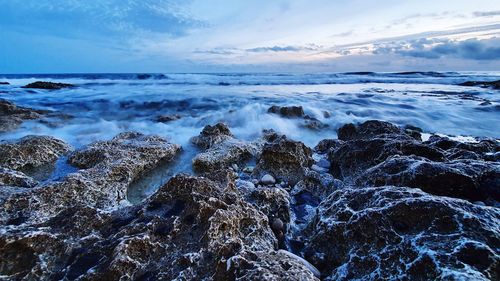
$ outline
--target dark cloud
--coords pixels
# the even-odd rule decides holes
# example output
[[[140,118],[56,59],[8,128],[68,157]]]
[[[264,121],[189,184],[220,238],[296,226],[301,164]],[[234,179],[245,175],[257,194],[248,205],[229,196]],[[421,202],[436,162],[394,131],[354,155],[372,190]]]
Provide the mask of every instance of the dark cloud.
[[[424,39],[402,42],[394,42],[375,45],[375,49],[373,53],[378,55],[383,54],[398,54],[403,56],[419,58],[434,59],[438,59],[444,57],[449,57],[474,60],[500,60],[500,39],[496,38],[492,39],[483,40],[471,39],[457,42],[446,39]]]
[[[478,11],[473,13],[473,16],[478,17],[490,17],[500,15],[500,10],[496,11]]]

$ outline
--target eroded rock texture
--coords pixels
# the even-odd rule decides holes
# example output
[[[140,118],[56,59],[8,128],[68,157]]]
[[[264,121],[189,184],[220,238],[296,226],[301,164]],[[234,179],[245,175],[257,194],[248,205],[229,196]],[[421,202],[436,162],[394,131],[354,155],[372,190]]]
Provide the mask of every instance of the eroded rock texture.
[[[178,145],[172,144],[160,137],[143,135],[139,133],[122,133],[109,141],[97,142],[80,151],[75,152],[69,159],[69,163],[83,169],[77,172],[67,175],[62,181],[50,183],[42,187],[34,189],[29,193],[13,196],[7,200],[5,207],[0,213],[0,218],[7,221],[30,220],[38,221],[45,217],[54,215],[69,206],[75,206],[79,205],[95,207],[101,209],[108,209],[115,208],[125,199],[128,186],[143,173],[153,168],[161,162],[172,160],[180,149]]]
[[[254,158],[261,153],[262,145],[262,139],[255,142],[247,142],[236,139],[226,125],[222,123],[219,123],[213,126],[207,125],[202,131],[199,136],[192,138],[192,142],[204,150],[200,153],[192,160],[193,164],[193,168],[196,172],[203,173],[212,173],[218,170],[226,169],[235,165],[240,165]]]
[[[495,280],[499,278],[500,260],[498,249],[500,242],[499,224],[500,218],[500,211],[496,208],[477,206],[465,201],[429,195],[416,189],[389,186],[373,188],[345,189],[333,193],[319,206],[318,213],[309,226],[310,235],[306,247],[306,257],[323,272],[324,280],[381,279],[428,280]]]
[[[108,213],[89,207],[67,208],[49,220],[38,225],[42,230],[19,226],[0,237],[2,274],[15,278],[38,279],[56,279],[115,280],[123,279],[146,280],[233,280],[240,278],[247,280],[279,280],[284,277],[290,280],[317,280],[305,264],[298,259],[276,252],[277,241],[270,227],[267,216],[239,197],[233,190],[222,187],[207,179],[180,175],[173,178],[152,197],[141,205],[127,207]]]
[[[327,153],[331,164],[330,171],[333,175],[357,186],[372,186],[391,185],[415,187],[436,195],[460,198],[472,201],[487,201],[493,204],[500,199],[499,165],[495,158],[500,148],[499,143],[495,140],[482,140],[476,143],[463,143],[451,140],[445,137],[433,136],[427,141],[423,142],[415,138],[412,133],[389,123],[378,121],[368,121],[359,125],[348,124],[339,129],[339,135],[340,141],[324,141],[317,146],[318,150]]]
[[[0,167],[10,169],[26,175],[32,177],[37,180],[43,180],[49,177],[54,168],[55,163],[57,159],[73,150],[71,146],[60,140],[49,136],[26,136],[15,142],[6,142],[0,143]]]
[[[283,136],[282,136],[269,143],[265,144],[263,148],[262,153],[253,172],[254,176],[259,178],[268,173],[278,180],[287,182],[292,186],[303,178],[308,168],[313,164],[312,153],[311,149],[300,142],[291,140]]]

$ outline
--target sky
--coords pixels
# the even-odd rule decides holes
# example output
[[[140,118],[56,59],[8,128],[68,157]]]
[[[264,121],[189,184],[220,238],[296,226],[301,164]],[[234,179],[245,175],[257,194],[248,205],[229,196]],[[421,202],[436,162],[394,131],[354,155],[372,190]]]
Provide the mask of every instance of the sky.
[[[328,72],[351,71],[500,71],[500,0],[321,0],[231,0],[0,0],[0,73],[45,73],[178,72]]]

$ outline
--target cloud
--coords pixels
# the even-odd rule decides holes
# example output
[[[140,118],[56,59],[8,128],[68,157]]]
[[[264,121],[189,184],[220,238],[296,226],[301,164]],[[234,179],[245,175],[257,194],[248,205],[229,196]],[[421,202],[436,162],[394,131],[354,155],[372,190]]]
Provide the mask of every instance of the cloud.
[[[40,34],[47,34],[66,37],[92,37],[98,35],[106,37],[123,37],[148,33],[160,33],[175,37],[182,36],[191,28],[204,26],[203,22],[193,19],[183,8],[183,0],[131,0],[127,1],[113,0],[87,1],[49,0],[10,0],[3,4],[0,10],[0,25],[11,30],[18,30],[23,33],[30,32]]]
[[[244,51],[256,53],[269,52],[290,52],[311,51],[317,51],[322,48],[321,47],[313,44],[306,46],[283,46],[263,47],[259,47],[247,49]]]
[[[478,17],[489,17],[496,16],[500,15],[500,10],[498,11],[478,11],[473,13],[473,16]]]
[[[473,60],[500,60],[500,38],[492,38],[483,40],[471,39],[463,41],[452,41],[448,39],[424,39],[402,42],[394,42],[387,44],[381,44],[375,45],[375,49],[372,53],[377,55],[384,54],[397,54],[403,56],[430,59],[437,59],[445,57]]]

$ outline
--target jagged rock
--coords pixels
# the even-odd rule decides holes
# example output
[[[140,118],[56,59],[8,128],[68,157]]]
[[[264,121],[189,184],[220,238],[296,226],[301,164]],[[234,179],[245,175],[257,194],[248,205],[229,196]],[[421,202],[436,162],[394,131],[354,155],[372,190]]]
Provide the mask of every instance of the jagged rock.
[[[303,106],[279,106],[273,105],[268,109],[268,113],[278,114],[279,115],[283,117],[290,118],[304,117],[304,111],[302,107]]]
[[[278,180],[289,182],[289,184],[293,185],[302,179],[306,169],[310,167],[314,162],[312,158],[312,150],[301,142],[290,140],[285,137],[281,137],[273,142],[264,145],[263,149],[257,164],[252,174],[258,178],[259,178],[268,173]]]
[[[2,99],[0,99],[0,132],[5,132],[14,130],[19,127],[24,120],[32,120],[41,118],[45,114],[49,113],[49,111],[42,110],[38,110],[22,107],[17,106],[13,103]]]
[[[22,187],[27,188],[31,188],[37,185],[37,181],[21,172],[16,171],[5,168],[0,167],[0,189],[4,186]]]
[[[321,140],[314,148],[314,151],[320,154],[324,154],[332,151],[339,147],[339,146],[344,142],[336,139],[323,139],[325,140]]]
[[[500,89],[500,80],[495,80],[497,81],[469,81],[459,84],[461,86],[473,86],[485,88]]]
[[[205,126],[199,136],[191,138],[191,142],[203,149],[207,149],[215,145],[223,142],[230,139],[235,138],[227,126],[223,123],[218,123],[213,126],[209,125]]]
[[[368,278],[372,279],[447,280],[495,280],[499,278],[499,270],[500,258],[497,250],[500,239],[498,224],[500,217],[500,209],[475,205],[462,200],[433,196],[416,189],[400,187],[379,187],[375,188],[343,189],[335,192],[322,202],[318,209],[318,213],[307,229],[308,240],[306,244],[305,257],[322,272],[323,280],[347,280]]]
[[[445,154],[448,159],[481,159],[489,161],[498,161],[498,159],[492,159],[490,156],[500,151],[500,143],[493,139],[485,139],[481,140],[476,143],[468,143],[460,142],[453,140],[449,138],[436,135],[432,135],[424,144],[444,150]]]
[[[262,280],[266,281],[283,280],[297,281],[320,280],[313,275],[318,272],[310,271],[314,269],[309,266],[305,260],[285,253],[285,251],[279,250],[280,251],[251,253],[243,252],[242,254],[232,257],[228,262],[228,271],[232,273],[229,278],[223,280],[249,280],[258,281]]]
[[[376,120],[370,120],[358,125],[351,124],[347,124],[342,127],[338,129],[338,136],[339,140],[345,141],[349,140],[370,139],[379,136],[395,134],[396,135],[406,135],[404,131],[395,125],[390,123]]]
[[[101,209],[113,209],[120,205],[122,201],[126,199],[126,194],[128,186],[143,174],[161,163],[171,161],[180,150],[180,146],[171,143],[160,137],[127,132],[120,134],[110,141],[103,141],[94,143],[70,156],[69,160],[71,164],[83,169],[76,173],[70,174],[59,182],[54,182],[39,188],[35,188],[29,193],[11,197],[7,201],[4,209],[0,211],[0,221],[4,221],[19,217],[23,217],[27,219],[38,221],[54,215],[69,206],[90,206]]]
[[[51,219],[41,224],[32,226],[20,225],[0,234],[0,269],[3,276],[15,279],[72,279],[96,280],[151,279],[172,280],[177,278],[191,280],[232,280],[251,277],[245,280],[276,280],[281,277],[286,277],[290,280],[316,280],[305,263],[276,251],[277,241],[270,227],[267,217],[251,205],[242,200],[234,190],[220,186],[208,179],[179,175],[173,178],[155,194],[139,206],[130,206],[111,212],[103,212],[91,207],[77,206],[68,208]]]
[[[469,160],[459,160],[445,163],[439,162],[434,162],[423,158],[402,156],[395,156],[369,169],[358,177],[356,181],[358,185],[379,186],[387,185],[406,186],[423,189],[423,191],[440,196],[446,196],[465,199],[471,201],[478,201],[493,200],[500,201],[500,164]]]
[[[435,161],[442,161],[447,160],[443,150],[424,144],[409,137],[397,135],[385,135],[387,136],[377,137],[370,139],[361,139],[344,142],[336,149],[328,154],[328,159],[331,163],[330,172],[336,177],[347,179],[363,171],[368,168],[381,163],[389,157],[395,155],[411,155],[420,156]]]
[[[297,281],[320,280],[314,275],[317,274],[317,270],[306,261],[288,252],[281,250],[278,251],[268,252],[249,253],[245,252],[239,255],[232,257],[228,262],[228,271],[232,273],[232,277],[227,280],[246,280],[259,281],[284,280]]]
[[[64,142],[55,138],[47,136],[26,136],[14,142],[0,143],[0,167],[3,167],[22,172],[38,179],[44,179],[52,171],[54,164],[59,157],[70,152],[73,148]]]
[[[230,167],[234,164],[242,164],[258,155],[262,146],[255,143],[249,143],[233,139],[229,139],[219,143],[215,144],[205,151],[197,154],[193,160],[193,169],[197,172],[209,172]]]
[[[287,191],[281,188],[272,187],[274,188],[256,188],[250,191],[250,192],[246,197],[248,202],[254,204],[256,208],[262,212],[268,217],[271,227],[274,232],[279,244],[279,248],[285,248],[285,235],[287,231],[291,216],[291,198]],[[272,227],[276,220],[278,220],[284,225],[280,230]]]
[[[32,83],[31,83],[22,87],[23,88],[41,89],[54,90],[65,88],[68,88],[75,87],[74,85],[65,83],[43,82],[45,81],[37,81]]]

